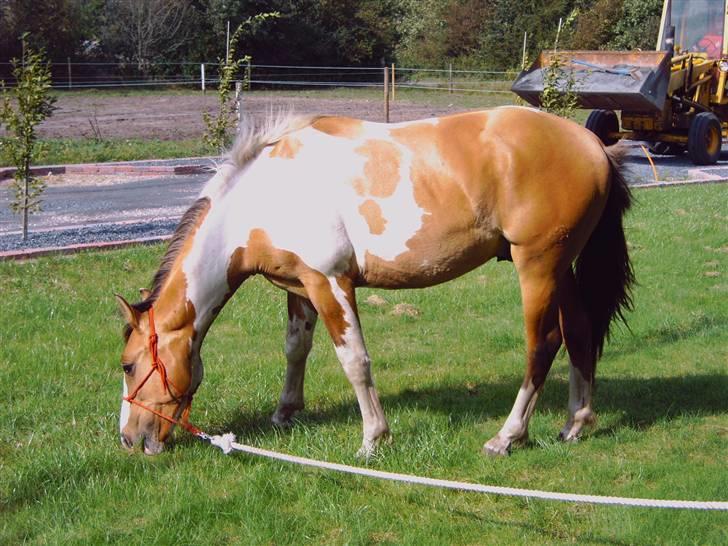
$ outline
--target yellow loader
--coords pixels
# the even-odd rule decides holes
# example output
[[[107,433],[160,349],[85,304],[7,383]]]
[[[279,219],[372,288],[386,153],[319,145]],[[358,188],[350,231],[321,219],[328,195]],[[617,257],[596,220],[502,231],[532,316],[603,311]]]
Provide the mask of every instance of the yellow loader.
[[[686,151],[695,165],[711,165],[719,160],[723,136],[728,136],[728,13],[727,0],[665,0],[662,15],[656,51],[560,51],[542,52],[532,66],[520,73],[512,87],[514,92],[532,105],[540,106],[540,95],[543,90],[544,70],[551,65],[554,55],[558,55],[563,69],[573,71],[575,83],[573,90],[578,97],[579,107],[592,110],[585,125],[609,145],[622,138],[649,142],[651,151],[656,154],[677,155]]]

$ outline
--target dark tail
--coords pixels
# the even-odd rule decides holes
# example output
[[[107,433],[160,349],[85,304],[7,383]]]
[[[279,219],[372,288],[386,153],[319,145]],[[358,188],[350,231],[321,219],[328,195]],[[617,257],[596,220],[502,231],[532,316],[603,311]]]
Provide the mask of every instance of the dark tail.
[[[604,344],[609,335],[610,323],[616,317],[626,324],[624,312],[632,308],[631,288],[634,283],[634,275],[628,252],[623,226],[623,216],[630,206],[632,199],[630,190],[624,177],[623,161],[625,149],[618,145],[604,149],[611,168],[611,183],[607,203],[600,219],[590,238],[575,263],[575,273],[578,290],[586,312],[590,319],[592,332],[592,350],[595,361],[601,356]]]

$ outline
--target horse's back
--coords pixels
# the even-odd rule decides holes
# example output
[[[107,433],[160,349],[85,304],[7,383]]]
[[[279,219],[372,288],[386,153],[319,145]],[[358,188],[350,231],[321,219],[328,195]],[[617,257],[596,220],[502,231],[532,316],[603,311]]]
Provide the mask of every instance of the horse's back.
[[[289,134],[262,152],[249,171],[252,177],[243,193],[253,192],[247,207],[274,242],[299,255],[305,262],[340,269],[344,260],[356,265],[356,275],[363,284],[391,287],[427,286],[456,277],[494,257],[507,254],[509,244],[526,244],[551,233],[562,234],[576,228],[590,208],[599,208],[599,196],[607,191],[608,164],[601,145],[584,129],[560,118],[525,108],[502,108],[397,124],[380,124],[347,118],[325,117]],[[334,261],[322,258],[329,251],[337,257]]]

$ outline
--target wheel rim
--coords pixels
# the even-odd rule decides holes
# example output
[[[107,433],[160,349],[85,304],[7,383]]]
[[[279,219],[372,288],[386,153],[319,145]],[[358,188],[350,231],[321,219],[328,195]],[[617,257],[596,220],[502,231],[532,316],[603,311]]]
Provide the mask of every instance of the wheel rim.
[[[721,130],[712,126],[706,133],[705,138],[705,143],[708,154],[712,156],[719,153],[721,147],[722,141],[721,143],[722,137]]]

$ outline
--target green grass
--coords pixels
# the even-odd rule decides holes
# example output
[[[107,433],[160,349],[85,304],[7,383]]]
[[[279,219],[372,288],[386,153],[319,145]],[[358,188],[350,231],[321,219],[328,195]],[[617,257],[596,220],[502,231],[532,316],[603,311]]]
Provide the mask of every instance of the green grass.
[[[115,161],[126,161],[150,159],[165,159],[194,157],[211,155],[210,149],[204,145],[200,139],[169,141],[154,139],[133,138],[133,139],[110,138],[98,141],[91,139],[47,139],[43,140],[44,149],[37,159],[35,164],[46,165],[52,165],[82,163],[91,163]]]
[[[120,382],[121,325],[111,293],[118,291],[130,297],[151,279],[164,249],[159,246],[42,259],[24,263],[0,263],[0,505],[0,543],[63,544],[140,543],[185,544],[523,544],[726,544],[728,514],[564,504],[442,491],[309,470],[241,455],[227,456],[180,433],[170,450],[154,458],[123,452],[117,441]],[[639,283],[630,320],[632,332],[618,327],[598,369],[596,428],[580,443],[566,446],[554,440],[565,416],[569,372],[563,354],[558,357],[532,422],[530,443],[503,460],[480,456],[481,444],[498,430],[511,406],[523,374],[523,340],[517,283],[511,264],[493,262],[452,283],[421,291],[376,292],[390,302],[384,309],[363,303],[371,290],[360,290],[360,308],[377,384],[396,439],[370,466],[428,476],[545,490],[642,497],[728,501],[728,371],[728,282],[726,278],[728,185],[641,191],[628,221],[628,235]],[[323,327],[317,330],[306,383],[307,408],[292,431],[278,431],[267,423],[282,386],[285,295],[256,278],[243,286],[214,324],[203,351],[207,374],[195,402],[192,421],[212,433],[233,430],[243,442],[311,457],[354,464],[362,425],[353,393],[337,363]],[[419,317],[396,317],[389,311],[398,302],[412,303],[422,311]]]

